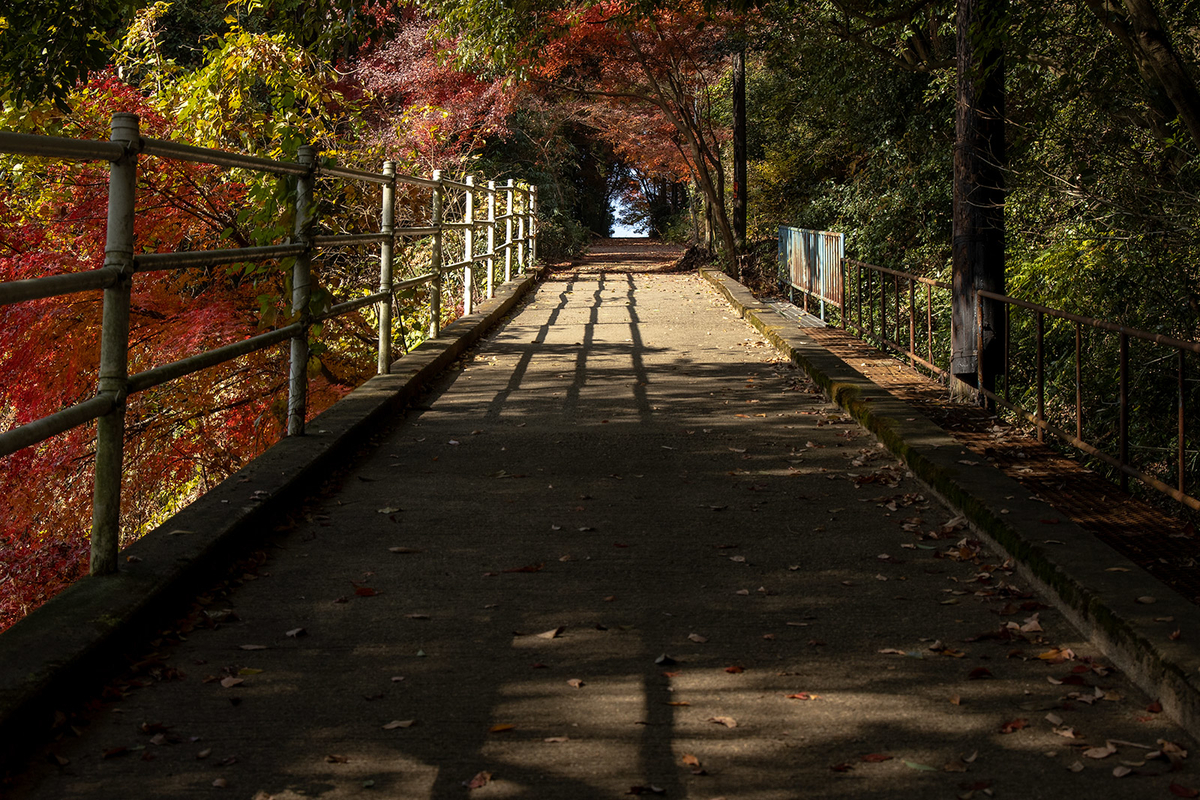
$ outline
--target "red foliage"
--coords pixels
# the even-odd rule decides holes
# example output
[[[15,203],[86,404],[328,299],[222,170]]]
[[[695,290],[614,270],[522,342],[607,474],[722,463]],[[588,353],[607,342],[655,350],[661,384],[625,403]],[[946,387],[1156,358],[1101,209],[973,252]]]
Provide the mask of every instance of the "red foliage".
[[[280,436],[283,413],[278,391],[286,381],[286,358],[279,348],[260,352],[134,396],[128,405],[122,525],[127,540],[233,472]],[[95,426],[74,430],[0,460],[0,485],[5,486],[6,502],[0,505],[0,631],[86,571]],[[103,263],[107,199],[107,165],[29,160],[22,165],[35,179],[15,180],[0,188],[0,280],[15,280],[94,269]],[[5,306],[0,327],[0,428],[23,424],[89,398],[95,393],[101,311],[99,291]],[[249,277],[238,268],[142,273],[135,278],[132,296],[129,370],[132,374],[258,333],[259,295],[280,294],[280,275]],[[221,239],[245,204],[247,187],[208,166],[143,158],[139,176],[136,234],[138,251],[169,251],[229,245]],[[81,138],[106,138],[110,113],[129,110],[140,114],[143,135],[172,139],[173,122],[154,113],[133,88],[108,74],[90,82],[61,134]],[[314,414],[343,393],[318,378],[309,397]]]
[[[402,25],[395,37],[376,48],[358,64],[356,75],[363,87],[382,99],[390,124],[384,133],[384,146],[391,156],[416,164],[420,170],[444,166],[475,150],[489,137],[500,136],[507,132],[506,123],[517,99],[517,89],[500,77],[490,79],[440,61],[428,37],[432,24],[426,20],[411,19]]]

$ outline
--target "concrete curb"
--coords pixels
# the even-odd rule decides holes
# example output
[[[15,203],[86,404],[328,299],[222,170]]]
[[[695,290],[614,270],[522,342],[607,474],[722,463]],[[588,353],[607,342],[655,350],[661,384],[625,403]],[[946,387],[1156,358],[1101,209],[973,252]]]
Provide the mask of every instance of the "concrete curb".
[[[55,711],[65,709],[123,666],[123,649],[183,612],[184,601],[213,583],[232,560],[262,539],[275,516],[291,508],[451,364],[514,307],[538,281],[532,273],[499,287],[495,298],[481,305],[478,311],[447,326],[437,340],[429,340],[393,363],[391,375],[375,376],[310,422],[306,436],[282,440],[224,482],[125,550],[120,570],[116,575],[82,579],[0,635],[0,741],[6,742],[0,761],[16,756],[19,742],[38,743],[52,725]]]
[[[1147,693],[1159,699],[1166,713],[1200,739],[1200,654],[1192,643],[1200,641],[1200,609],[1058,512],[1032,496],[1021,485],[959,443],[915,409],[891,395],[805,335],[804,330],[752,296],[747,288],[719,271],[702,269],[700,274],[717,288],[734,309],[812,378],[829,397],[869,430],[939,497],[965,516],[977,535],[1016,560],[1021,576],[1046,592],[1061,612]],[[1138,603],[1138,597],[1155,597],[1154,604]],[[1176,642],[1168,638],[1176,629],[1182,634]]]

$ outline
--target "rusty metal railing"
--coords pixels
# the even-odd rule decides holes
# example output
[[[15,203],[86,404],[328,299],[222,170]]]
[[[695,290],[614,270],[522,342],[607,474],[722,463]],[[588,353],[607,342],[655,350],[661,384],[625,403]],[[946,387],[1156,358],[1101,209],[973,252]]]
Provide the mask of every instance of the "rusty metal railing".
[[[1196,511],[1200,507],[1189,477],[1188,422],[1188,357],[1200,355],[1200,344],[1051,308],[997,293],[979,290],[976,297],[1001,302],[1005,310],[1003,392],[978,389],[980,401],[990,400],[1011,411],[1017,418],[1034,426],[1038,440],[1045,442],[1047,433],[1116,470],[1121,488],[1127,490],[1130,477]],[[883,350],[891,351],[943,380],[948,380],[951,285],[945,282],[847,258],[841,258],[842,299],[835,324]],[[1132,388],[1129,351],[1131,340],[1174,351],[1165,357],[1140,359],[1134,362],[1141,368],[1172,359],[1175,402],[1173,444],[1164,448],[1130,441],[1133,410],[1149,406],[1147,390],[1139,393]],[[1097,393],[1091,404],[1091,414],[1101,420],[1104,403],[1116,404],[1115,425],[1098,422],[1101,433],[1086,435],[1089,404],[1085,394],[1085,329],[1116,335],[1115,391],[1107,398]],[[1046,318],[1074,325],[1073,381],[1074,397],[1069,400],[1055,399],[1051,415],[1047,386]],[[1025,381],[1015,374],[1010,315],[1013,307],[1031,313],[1032,351]],[[1131,456],[1131,449],[1145,453],[1170,450],[1170,458],[1144,459],[1150,466],[1141,469]],[[1074,432],[1056,422],[1055,417],[1072,417]],[[1025,409],[1013,394],[1023,394],[1034,410]],[[1161,476],[1174,472],[1174,486]]]
[[[944,381],[948,373],[948,361],[945,357],[950,318],[948,313],[939,313],[948,296],[939,299],[935,309],[935,290],[948,293],[952,286],[944,282],[901,271],[850,259],[842,259],[847,299],[841,307],[841,327],[848,329],[864,340],[908,358],[911,365],[922,367]]]
[[[1005,310],[1004,375],[1004,396],[983,388],[979,390],[982,396],[1010,410],[1023,420],[1035,426],[1038,440],[1043,441],[1048,433],[1116,469],[1122,489],[1128,489],[1128,478],[1133,477],[1193,510],[1200,510],[1200,499],[1188,493],[1186,355],[1200,355],[1200,344],[1127,327],[1106,321],[1054,309],[985,290],[977,290],[977,297],[1001,302]],[[1176,407],[1174,460],[1175,486],[1131,464],[1130,447],[1131,400],[1137,396],[1131,389],[1129,350],[1131,339],[1174,350]],[[1084,364],[1084,329],[1117,335],[1117,408],[1116,455],[1101,448],[1096,441],[1085,439]],[[1047,317],[1074,324],[1074,399],[1067,404],[1073,407],[1074,434],[1048,419],[1047,405],[1045,341]],[[1035,376],[1032,388],[1035,409],[1032,413],[1013,401],[1011,322],[1010,318],[1013,307],[1032,312],[1034,345],[1033,364]],[[1142,359],[1139,364],[1148,365],[1165,359]],[[1160,461],[1160,466],[1166,468],[1170,461]],[[981,313],[978,299],[975,313]]]
[[[498,257],[503,253],[505,281],[536,260],[537,187],[509,180],[504,188],[476,186],[472,177],[458,183],[434,172],[432,178],[396,174],[394,163],[385,161],[381,174],[319,162],[315,147],[301,146],[296,162],[286,162],[142,137],[136,114],[113,114],[109,142],[0,132],[0,153],[81,161],[110,161],[106,243],[103,267],[84,272],[0,283],[0,306],[90,290],[104,290],[97,392],[94,397],[52,414],[0,433],[0,458],[97,419],[91,537],[91,574],[105,574],[117,571],[126,403],[128,396],[267,347],[290,341],[288,436],[303,435],[307,408],[309,339],[313,325],[375,304],[378,312],[377,372],[390,371],[394,293],[420,285],[430,285],[431,336],[440,335],[443,276],[464,270],[464,314],[473,311],[473,267],[486,263],[486,294],[492,296]],[[130,289],[137,273],[280,259],[292,258],[292,324],[129,376]],[[138,163],[141,154],[294,177],[296,181],[294,235],[289,242],[269,246],[153,254],[137,253],[134,226]],[[312,260],[315,252],[367,245],[379,245],[380,276],[378,290],[313,314],[309,309],[313,288]],[[321,176],[381,185],[380,231],[347,235],[314,235],[315,213],[314,184]],[[398,240],[428,238],[433,242],[429,273],[396,283],[393,279],[394,246]],[[395,189],[401,183],[431,190],[431,226],[395,226]],[[454,263],[444,265],[443,235],[446,230],[462,230],[463,256]],[[461,193],[454,204],[464,209],[463,220],[445,221],[447,191]],[[473,202],[478,192],[486,196],[487,218],[477,218]],[[473,234],[487,227],[487,249],[479,253]],[[506,214],[495,213],[501,191],[507,200]],[[495,244],[501,222],[505,231],[503,244]]]

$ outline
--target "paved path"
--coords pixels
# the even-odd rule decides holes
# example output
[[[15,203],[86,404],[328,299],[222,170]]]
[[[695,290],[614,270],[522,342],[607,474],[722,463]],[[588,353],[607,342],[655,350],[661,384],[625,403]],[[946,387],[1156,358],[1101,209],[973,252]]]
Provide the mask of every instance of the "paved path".
[[[148,645],[131,677],[79,719],[17,783],[12,798],[236,797],[241,798],[618,798],[630,794],[739,799],[922,797],[1097,798],[1172,797],[1169,786],[1200,787],[1193,767],[1170,773],[1167,759],[1144,759],[1160,738],[1192,746],[1123,676],[1106,670],[1086,643],[988,553],[979,549],[870,436],[822,398],[695,275],[628,271],[617,242],[576,271],[552,276],[520,311],[344,475],[223,591],[215,591],[179,629]],[[1114,754],[1088,758],[1111,739]]]

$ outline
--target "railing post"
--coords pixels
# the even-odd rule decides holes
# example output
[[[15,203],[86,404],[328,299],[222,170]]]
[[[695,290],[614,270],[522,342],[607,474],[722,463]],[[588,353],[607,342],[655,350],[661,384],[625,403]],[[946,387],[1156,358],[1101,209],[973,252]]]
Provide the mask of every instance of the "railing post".
[[[316,161],[316,148],[310,145],[301,145],[298,150],[298,161],[310,171],[298,178],[296,188],[294,234],[296,240],[310,246],[294,259],[292,275],[292,315],[304,325],[298,335],[291,338],[290,345],[289,394],[288,403],[288,436],[304,435],[306,417],[308,380],[307,371],[309,356],[308,336],[309,304],[311,297],[311,232],[313,217],[314,168]]]
[[[436,228],[432,241],[431,264],[432,279],[430,291],[430,311],[431,315],[430,336],[434,338],[440,336],[441,329],[442,251],[443,234],[442,229],[443,197],[442,170],[435,170],[431,178],[438,184],[433,190],[431,216],[431,226]]]
[[[1076,438],[1083,441],[1082,412],[1082,324],[1076,320],[1075,327],[1075,386],[1076,390],[1075,405],[1076,429]],[[1006,374],[1006,385],[1007,383],[1007,372]]]
[[[985,386],[982,359],[976,359],[977,377],[976,389],[978,406],[988,408],[988,399],[984,393]],[[982,318],[983,314],[982,305],[982,299],[977,293],[975,297],[976,325],[975,331],[977,340],[975,345],[979,348],[978,353],[982,350],[983,335]]]
[[[488,255],[486,263],[487,267],[486,282],[486,295],[490,300],[494,295],[495,260],[496,196],[495,181],[490,179],[487,184],[487,247]]]
[[[1185,358],[1183,349],[1178,349],[1177,354],[1178,411],[1177,420],[1177,442],[1178,472],[1177,479],[1178,489],[1181,494],[1185,492],[1186,485],[1185,474],[1186,439],[1185,422]]]
[[[1035,311],[1036,323],[1036,346],[1035,350],[1036,368],[1036,411],[1037,429],[1036,434],[1038,442],[1045,443],[1045,431],[1042,425],[1045,419],[1044,345],[1044,319],[1042,311]]]
[[[529,262],[531,266],[536,265],[537,255],[537,230],[538,226],[537,217],[537,186],[531,184],[529,192],[529,224],[528,228],[529,244]]]
[[[845,261],[844,257],[841,253],[841,248],[839,248],[839,254],[837,259],[839,274],[839,304],[840,326],[842,330],[846,330],[846,307],[845,288],[846,278]]]
[[[1119,478],[1120,488],[1124,491],[1128,491],[1128,475],[1124,470],[1128,463],[1129,393],[1128,368],[1128,336],[1123,330],[1119,335],[1119,462],[1122,468]]]
[[[465,181],[468,187],[465,194],[465,221],[468,227],[464,228],[464,261],[468,262],[464,268],[463,283],[464,316],[471,314],[473,305],[474,257],[474,230],[473,226],[475,221],[474,206],[474,176],[466,176]]]
[[[517,260],[519,271],[523,274],[526,269],[526,221],[528,205],[528,192],[527,188],[520,188],[518,191],[518,202],[520,203],[521,213],[517,215]]]
[[[506,195],[507,199],[505,221],[506,225],[505,242],[505,282],[511,281],[512,275],[513,247],[514,179],[509,179],[506,188]]]
[[[377,373],[382,375],[390,373],[392,333],[392,323],[394,298],[392,293],[394,240],[390,237],[394,234],[395,162],[385,160],[382,172],[392,180],[383,185],[382,198],[381,233],[389,237],[380,243],[380,282],[378,291],[387,295],[378,305],[378,352]]]
[[[128,366],[129,323],[133,265],[137,154],[140,145],[139,118],[136,114],[118,113],[111,117],[110,140],[127,144],[126,154],[110,164],[107,225],[104,266],[121,268],[123,276],[116,284],[104,290],[98,392],[113,395],[116,401],[112,411],[98,419],[91,536],[90,573],[95,576],[117,572],[120,526],[120,507]]]

